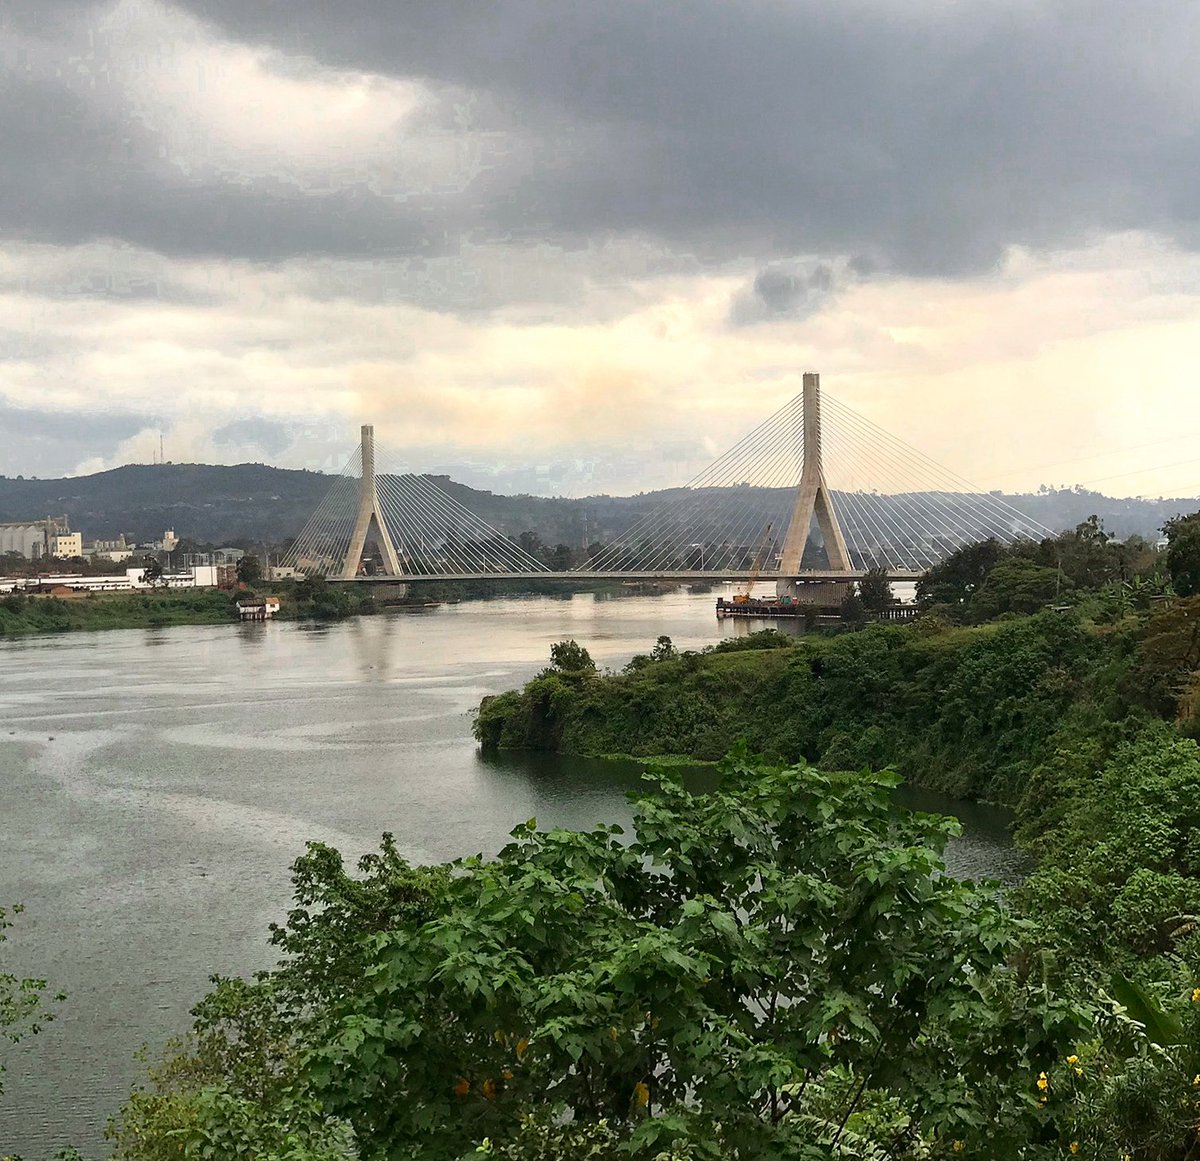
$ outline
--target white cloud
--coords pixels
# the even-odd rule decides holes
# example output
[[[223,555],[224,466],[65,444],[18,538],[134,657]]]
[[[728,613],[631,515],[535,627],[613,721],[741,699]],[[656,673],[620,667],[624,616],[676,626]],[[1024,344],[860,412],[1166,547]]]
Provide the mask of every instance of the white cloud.
[[[409,127],[433,101],[432,93],[417,81],[383,77],[366,72],[336,71],[274,51],[223,40],[198,21],[153,0],[121,0],[94,30],[96,62],[133,119],[157,138],[167,159],[190,174],[203,170],[251,179],[271,175],[331,186],[379,174],[392,163]]]
[[[405,301],[411,269],[394,266],[395,300],[325,295],[325,281],[301,263],[266,269],[245,263],[174,262],[126,249],[27,247],[0,252],[1,305],[8,330],[39,356],[0,364],[0,396],[13,406],[161,415],[170,458],[224,462],[272,458],[251,442],[215,442],[211,433],[237,419],[262,417],[296,432],[277,462],[285,466],[329,465],[335,447],[352,448],[358,423],[374,422],[383,444],[416,469],[460,461],[530,466],[577,460],[605,486],[632,490],[682,482],[798,390],[801,371],[819,369],[827,391],[956,472],[985,486],[1026,487],[1112,476],[1115,493],[1200,493],[1193,467],[1122,474],[1187,457],[1142,447],[1166,436],[1200,431],[1192,352],[1200,313],[1199,261],[1148,236],[1125,234],[1078,251],[1039,258],[1015,251],[996,274],[971,281],[862,280],[842,287],[807,318],[730,327],[729,304],[755,272],[746,265],[717,274],[671,273],[614,283],[576,273],[575,305],[452,314]],[[159,426],[150,424],[135,437],[63,468],[89,470],[156,453]],[[107,262],[114,287],[149,277],[168,292],[163,297],[63,292]],[[518,251],[531,279],[559,256]],[[483,264],[502,267],[503,251],[491,250]]]

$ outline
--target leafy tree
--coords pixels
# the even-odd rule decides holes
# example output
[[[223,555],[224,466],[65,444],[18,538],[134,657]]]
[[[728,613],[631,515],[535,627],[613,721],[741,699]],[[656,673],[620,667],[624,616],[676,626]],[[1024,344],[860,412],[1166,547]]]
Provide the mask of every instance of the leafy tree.
[[[311,575],[298,582],[295,589],[297,599],[310,605],[311,614],[318,619],[333,620],[348,616],[355,610],[355,605],[350,595],[341,587],[330,585],[327,579],[320,575]],[[364,611],[361,601],[357,610]]]
[[[996,564],[970,602],[970,612],[976,620],[988,620],[1005,613],[1032,614],[1054,602],[1070,585],[1061,578],[1055,569],[1042,566],[1021,557],[1011,557]]]
[[[164,570],[161,562],[156,558],[148,557],[144,563],[143,572],[143,582],[151,587],[156,588],[165,583]]]
[[[1166,727],[1157,724],[1118,749],[1100,772],[1077,786],[1052,835],[1039,844],[1043,862],[1019,892],[1027,912],[1037,915],[1052,939],[1100,961],[1119,964],[1134,957],[1181,950],[1192,963],[1200,949],[1200,848],[1193,837],[1200,820],[1200,749],[1193,740],[1173,737]]]
[[[893,593],[886,569],[876,566],[868,570],[858,583],[858,593],[864,608],[870,612],[880,612],[894,604]]]
[[[541,537],[535,532],[527,530],[521,533],[518,538],[517,542],[521,549],[529,555],[535,558],[540,558],[543,545]]]
[[[669,636],[665,635],[660,635],[651,651],[650,657],[652,661],[657,662],[672,660],[678,657],[678,652]]]
[[[587,649],[571,639],[558,642],[551,647],[550,655],[553,668],[561,673],[574,676],[595,674],[597,668]]]
[[[250,588],[257,584],[263,577],[263,570],[261,562],[256,555],[246,553],[239,561],[237,567],[237,576],[240,583]]]
[[[1128,550],[1105,531],[1103,523],[1095,514],[1071,530],[1037,544],[1022,541],[1010,549],[1011,554],[1056,571],[1079,589],[1097,590],[1110,581],[1126,577],[1135,557],[1132,549]]]
[[[1136,649],[1136,662],[1125,683],[1125,692],[1132,702],[1145,704],[1161,715],[1173,715],[1181,706],[1181,701],[1200,670],[1200,594],[1161,607],[1150,617]]]
[[[38,1033],[44,1023],[54,1018],[54,1012],[45,1006],[47,984],[45,980],[20,977],[12,973],[0,970],[0,1039],[15,1043],[25,1036]],[[20,915],[24,908],[19,904],[7,909],[0,906],[0,952],[7,939],[6,932],[12,928],[13,922],[9,915]],[[0,1062],[0,1093],[3,1092],[3,1064]],[[60,1000],[65,998],[60,994],[53,998]]]
[[[340,1161],[360,1157],[346,1124],[327,1114],[309,1093],[303,1069],[303,1051],[325,1006],[361,981],[371,936],[400,924],[418,924],[437,913],[447,880],[443,868],[410,868],[399,855],[391,835],[384,835],[380,850],[359,860],[357,877],[348,872],[338,851],[313,842],[292,867],[295,903],[284,926],[272,925],[272,941],[285,956],[280,967],[251,981],[214,977],[214,989],[193,1011],[195,1022],[189,1036],[173,1045],[170,1055],[137,1087],[109,1130],[118,1161],[172,1161],[181,1156],[203,1156],[225,1161],[251,1157],[265,1161]]]
[[[1163,529],[1168,541],[1166,560],[1168,570],[1174,590],[1179,596],[1190,596],[1200,593],[1200,512],[1186,516],[1178,516],[1166,522]]]
[[[634,1158],[698,1147],[704,1157],[823,1157],[871,1127],[870,1111],[896,1101],[885,1135],[970,1143],[972,1155],[1000,1156],[1047,1128],[1029,1092],[1032,1078],[1059,1058],[1082,1027],[1082,1013],[1004,966],[1017,934],[991,893],[945,877],[939,854],[955,823],[892,810],[893,775],[823,774],[807,767],[767,768],[735,758],[717,792],[696,798],[665,774],[639,799],[631,843],[610,826],[583,833],[520,827],[496,860],[466,859],[453,865],[441,914],[418,925],[401,922],[367,942],[368,964],[357,986],[334,1001],[308,1067],[314,1093],[327,1111],[349,1122],[366,1155],[456,1158],[485,1136],[498,1150],[528,1131],[529,1120],[607,1130]]]
[[[314,574],[305,577],[296,583],[295,591],[298,599],[307,602],[316,602],[328,592],[330,587],[326,578],[318,574]]]
[[[996,539],[989,539],[978,543],[966,545],[952,553],[928,571],[916,584],[916,600],[921,609],[927,609],[935,605],[943,605],[953,608],[961,608],[983,584],[990,572],[1005,557],[1005,549]]]
[[[698,798],[661,772],[636,800],[634,830],[540,831],[531,819],[495,859],[469,858],[438,868],[409,868],[389,839],[350,876],[335,851],[314,844],[294,868],[297,905],[273,937],[286,959],[253,982],[222,980],[199,1007],[190,1041],[133,1096],[112,1130],[119,1160],[160,1161],[182,1156],[300,1161],[400,1157],[453,1161],[473,1154],[517,1161],[571,1161],[578,1157],[684,1161],[964,1155],[1001,1158],[1060,1154],[1075,1129],[1073,1107],[1050,1111],[1036,1101],[1038,1072],[1055,1072],[1088,1024],[1088,1012],[1063,998],[1045,971],[1013,967],[1021,933],[990,888],[960,883],[945,874],[940,854],[957,823],[894,809],[894,774],[826,774],[806,766],[771,768],[738,755],[727,761],[719,789]]]
[[[845,624],[854,627],[861,626],[867,619],[866,607],[862,598],[853,591],[849,591],[842,600],[840,608],[840,617]]]

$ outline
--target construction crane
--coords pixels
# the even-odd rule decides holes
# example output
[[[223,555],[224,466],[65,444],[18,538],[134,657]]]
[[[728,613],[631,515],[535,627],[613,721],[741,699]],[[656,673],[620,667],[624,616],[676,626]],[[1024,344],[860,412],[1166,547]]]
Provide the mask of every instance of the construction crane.
[[[763,567],[771,540],[773,523],[768,523],[756,548],[755,554],[742,592],[736,593],[733,598],[733,603],[742,604],[749,602],[753,588]]]

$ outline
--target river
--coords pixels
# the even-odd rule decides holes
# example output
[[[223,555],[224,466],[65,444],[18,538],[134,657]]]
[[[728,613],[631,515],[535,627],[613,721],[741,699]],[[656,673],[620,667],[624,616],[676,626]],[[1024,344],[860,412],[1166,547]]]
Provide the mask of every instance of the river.
[[[105,1118],[119,1106],[139,1068],[133,1053],[182,1030],[211,973],[242,974],[271,963],[266,927],[288,909],[290,864],[310,838],[332,843],[351,859],[376,846],[382,831],[394,831],[403,854],[418,863],[498,850],[512,826],[528,818],[571,827],[629,818],[624,793],[638,782],[634,767],[536,754],[482,758],[470,734],[471,712],[484,695],[514,687],[546,664],[551,643],[570,636],[586,646],[601,667],[617,668],[667,633],[679,648],[697,648],[756,626],[715,621],[712,595],[681,591],[653,596],[506,599],[395,613],[330,625],[287,623],[81,633],[0,643],[0,904],[23,902],[27,909],[0,955],[0,970],[44,976],[69,995],[57,1022],[2,1057],[8,1068],[0,1101],[0,1155],[17,1151],[34,1160],[65,1144],[99,1153]],[[958,874],[1012,877],[1021,865],[1007,838],[1003,812],[913,793],[912,805],[960,814],[968,830],[947,855]]]

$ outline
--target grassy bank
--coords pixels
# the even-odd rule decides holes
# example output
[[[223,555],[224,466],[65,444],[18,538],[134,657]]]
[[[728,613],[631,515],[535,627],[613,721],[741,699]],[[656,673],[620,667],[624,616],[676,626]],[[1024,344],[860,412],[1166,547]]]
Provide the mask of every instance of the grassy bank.
[[[237,619],[230,593],[213,589],[198,589],[157,592],[109,592],[66,598],[13,594],[0,599],[0,637],[71,631],[151,627],[191,624],[225,624]]]
[[[70,597],[12,594],[0,598],[0,637],[74,631],[235,623],[239,619],[235,605],[238,594],[216,589],[181,589],[153,591],[99,592]],[[376,603],[368,592],[348,592],[323,584],[273,583],[270,591],[282,597],[278,620],[314,619],[333,620],[376,612]]]

